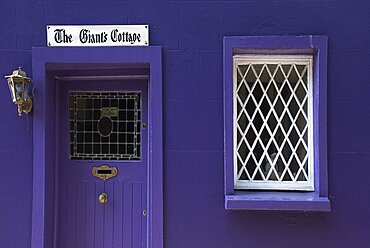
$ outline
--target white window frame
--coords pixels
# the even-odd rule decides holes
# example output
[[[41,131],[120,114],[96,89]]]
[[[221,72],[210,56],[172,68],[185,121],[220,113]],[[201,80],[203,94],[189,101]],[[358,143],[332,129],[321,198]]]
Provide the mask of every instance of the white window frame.
[[[245,54],[241,55],[233,55],[233,109],[234,107],[233,125],[234,145],[233,143],[234,153],[234,189],[239,190],[246,190],[250,189],[261,190],[283,190],[306,191],[314,191],[314,153],[313,110],[313,55],[284,55]],[[307,143],[308,167],[308,181],[282,181],[281,179],[278,181],[274,181],[265,179],[261,180],[238,180],[237,175],[238,170],[237,159],[237,114],[237,102],[236,98],[237,92],[237,66],[245,64],[270,64],[304,64],[308,66],[307,77],[308,94],[307,105],[308,145]]]

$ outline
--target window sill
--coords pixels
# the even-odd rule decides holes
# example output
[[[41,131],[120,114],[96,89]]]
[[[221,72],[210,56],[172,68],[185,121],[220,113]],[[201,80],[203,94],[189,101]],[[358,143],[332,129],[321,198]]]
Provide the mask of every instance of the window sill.
[[[303,193],[301,192],[258,192],[255,191],[251,192],[237,192],[233,195],[225,195],[225,209],[230,210],[267,210],[290,211],[307,211],[326,212],[330,212],[331,209],[330,204],[330,200],[326,197],[320,197],[314,192]]]

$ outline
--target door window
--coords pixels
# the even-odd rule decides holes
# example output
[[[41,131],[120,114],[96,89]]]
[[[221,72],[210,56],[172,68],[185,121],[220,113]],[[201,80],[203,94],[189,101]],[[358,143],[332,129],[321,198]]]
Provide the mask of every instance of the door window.
[[[70,159],[75,160],[141,160],[141,92],[69,92],[69,111],[70,133]]]

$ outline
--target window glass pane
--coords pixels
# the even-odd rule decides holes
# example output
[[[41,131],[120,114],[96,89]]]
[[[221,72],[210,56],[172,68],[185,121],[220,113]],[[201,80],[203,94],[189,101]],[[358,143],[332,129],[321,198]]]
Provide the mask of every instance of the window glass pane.
[[[240,56],[236,60],[234,84],[235,117],[234,121],[235,143],[235,183],[237,188],[270,189],[300,189],[300,183],[306,183],[304,187],[313,182],[311,174],[313,161],[312,152],[312,135],[310,119],[312,112],[309,104],[311,104],[309,78],[309,73],[312,69],[311,59],[290,59],[285,60],[284,56],[262,59],[255,57],[244,58]]]
[[[74,160],[138,160],[140,159],[141,136],[140,135],[141,129],[140,110],[141,92],[70,92],[69,96],[70,112],[70,158]]]

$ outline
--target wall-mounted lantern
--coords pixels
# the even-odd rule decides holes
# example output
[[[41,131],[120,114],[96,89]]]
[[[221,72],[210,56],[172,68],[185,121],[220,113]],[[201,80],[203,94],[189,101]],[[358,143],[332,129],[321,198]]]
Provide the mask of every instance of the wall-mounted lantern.
[[[31,78],[28,78],[25,71],[24,72],[20,66],[19,69],[13,71],[12,75],[4,76],[6,77],[12,99],[15,104],[18,105],[18,115],[21,116],[23,112],[27,114],[31,111],[33,104],[32,98],[29,94],[30,88]]]

